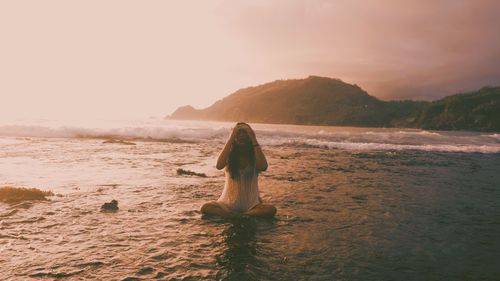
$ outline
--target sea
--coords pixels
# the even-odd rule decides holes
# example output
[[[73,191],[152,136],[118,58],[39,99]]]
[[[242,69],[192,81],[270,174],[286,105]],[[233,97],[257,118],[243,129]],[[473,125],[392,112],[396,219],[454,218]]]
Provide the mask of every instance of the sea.
[[[41,201],[0,202],[0,280],[378,280],[500,280],[500,133],[488,133],[389,128],[366,128],[264,124],[251,124],[269,163],[268,170],[259,174],[259,188],[263,202],[277,206],[277,216],[271,219],[244,218],[225,219],[202,216],[199,210],[204,203],[217,200],[224,186],[224,172],[215,169],[215,163],[235,122],[181,121],[150,118],[142,120],[17,120],[0,123],[0,186],[36,188],[54,193]],[[101,205],[117,199],[119,210],[115,212],[101,212]],[[179,168],[198,174],[178,174]]]

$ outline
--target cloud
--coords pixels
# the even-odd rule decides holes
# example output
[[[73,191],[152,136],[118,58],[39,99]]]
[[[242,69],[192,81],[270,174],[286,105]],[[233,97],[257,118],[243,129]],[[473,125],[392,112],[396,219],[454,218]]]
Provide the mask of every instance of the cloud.
[[[273,1],[231,6],[228,18],[233,34],[253,46],[256,52],[264,53],[277,74],[287,73],[299,77],[314,74],[337,77],[360,85],[371,93],[383,98],[432,99],[462,91],[476,89],[487,84],[500,85],[500,38],[498,27],[500,23],[500,2],[496,1],[312,1]]]
[[[261,84],[277,79],[300,78],[315,75],[334,77],[359,85],[372,94],[384,99],[434,99],[447,95],[500,83],[500,2],[491,0],[442,0],[432,1],[410,0],[348,0],[328,1],[324,0],[228,1],[221,0],[207,1],[87,1],[79,2],[52,0],[48,1],[0,1],[0,31],[2,38],[0,57],[0,98],[0,116],[88,116],[111,117],[162,116],[185,104],[203,108],[240,88]]]

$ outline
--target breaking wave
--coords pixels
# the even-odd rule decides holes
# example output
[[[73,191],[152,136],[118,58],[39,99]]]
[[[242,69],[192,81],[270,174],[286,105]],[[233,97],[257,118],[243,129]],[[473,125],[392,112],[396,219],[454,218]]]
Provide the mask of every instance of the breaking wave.
[[[395,151],[410,150],[433,151],[440,152],[451,152],[474,153],[500,153],[500,146],[484,145],[470,145],[448,144],[397,144],[385,143],[363,142],[333,142],[317,140],[304,140],[302,141],[284,141],[281,145],[295,146],[300,147],[312,147],[330,149],[361,150],[397,150]]]
[[[109,128],[95,128],[73,127],[50,127],[35,125],[10,125],[8,126],[0,126],[0,136],[11,137],[29,137],[52,138],[96,138],[100,139],[115,138],[141,140],[153,140],[160,141],[180,139],[187,141],[195,141],[199,142],[209,140],[217,139],[227,135],[227,131],[223,129],[183,128],[161,127],[131,127]]]
[[[254,128],[261,144],[273,146],[286,146],[313,147],[329,149],[362,150],[414,150],[471,153],[500,153],[500,135],[465,132],[440,132],[412,129],[384,129],[311,126],[278,125],[266,124],[254,124]],[[0,126],[0,137],[75,138],[88,138],[105,139],[114,138],[141,141],[192,142],[209,142],[221,144],[225,142],[234,123],[218,122],[156,120],[144,122],[125,122],[100,125],[95,127],[89,126],[75,126],[38,124],[34,125],[26,124],[6,125]]]

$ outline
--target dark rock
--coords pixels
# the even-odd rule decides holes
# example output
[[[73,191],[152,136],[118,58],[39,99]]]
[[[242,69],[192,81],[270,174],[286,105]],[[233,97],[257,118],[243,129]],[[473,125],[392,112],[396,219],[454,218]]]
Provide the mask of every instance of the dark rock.
[[[112,201],[108,203],[104,203],[101,207],[101,211],[104,212],[113,212],[118,211],[118,202],[116,200],[112,200]]]
[[[199,173],[188,170],[185,170],[181,168],[177,169],[177,175],[191,175],[201,177],[206,177],[208,176],[204,173]]]
[[[49,200],[45,197],[55,195],[50,191],[45,191],[35,188],[13,187],[9,186],[0,187],[0,202],[13,203],[17,203],[27,201],[40,201]]]

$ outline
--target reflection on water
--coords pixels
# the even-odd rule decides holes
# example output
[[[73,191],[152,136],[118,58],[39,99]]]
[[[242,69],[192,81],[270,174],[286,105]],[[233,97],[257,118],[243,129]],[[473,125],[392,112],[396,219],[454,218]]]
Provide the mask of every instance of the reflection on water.
[[[221,268],[221,270],[217,276],[217,278],[227,280],[247,280],[245,279],[257,280],[259,276],[254,276],[253,269],[255,268],[259,268],[263,265],[258,260],[256,256],[257,249],[256,240],[257,225],[254,219],[250,218],[242,218],[231,221],[222,233],[223,240],[224,244],[222,253],[216,256],[217,263]]]
[[[26,202],[13,205],[0,203],[0,277],[4,280],[67,278],[71,280],[263,280],[494,280],[500,275],[497,263],[500,258],[500,173],[500,154],[381,150],[357,151],[311,147],[262,146],[270,164],[269,170],[261,174],[259,186],[263,200],[277,206],[278,212],[274,221],[250,218],[227,221],[220,219],[202,219],[199,210],[200,206],[219,197],[224,184],[224,175],[212,166],[223,144],[138,142],[136,146],[107,144],[94,140],[26,140],[26,147],[19,144],[4,146],[1,166],[13,169],[0,169],[0,185],[27,186],[53,190],[57,196],[50,196],[50,201]],[[113,199],[119,201],[119,210],[114,213],[100,213],[100,205]],[[206,178],[177,175],[176,170],[181,168],[207,174]],[[38,163],[31,167],[25,159]]]

